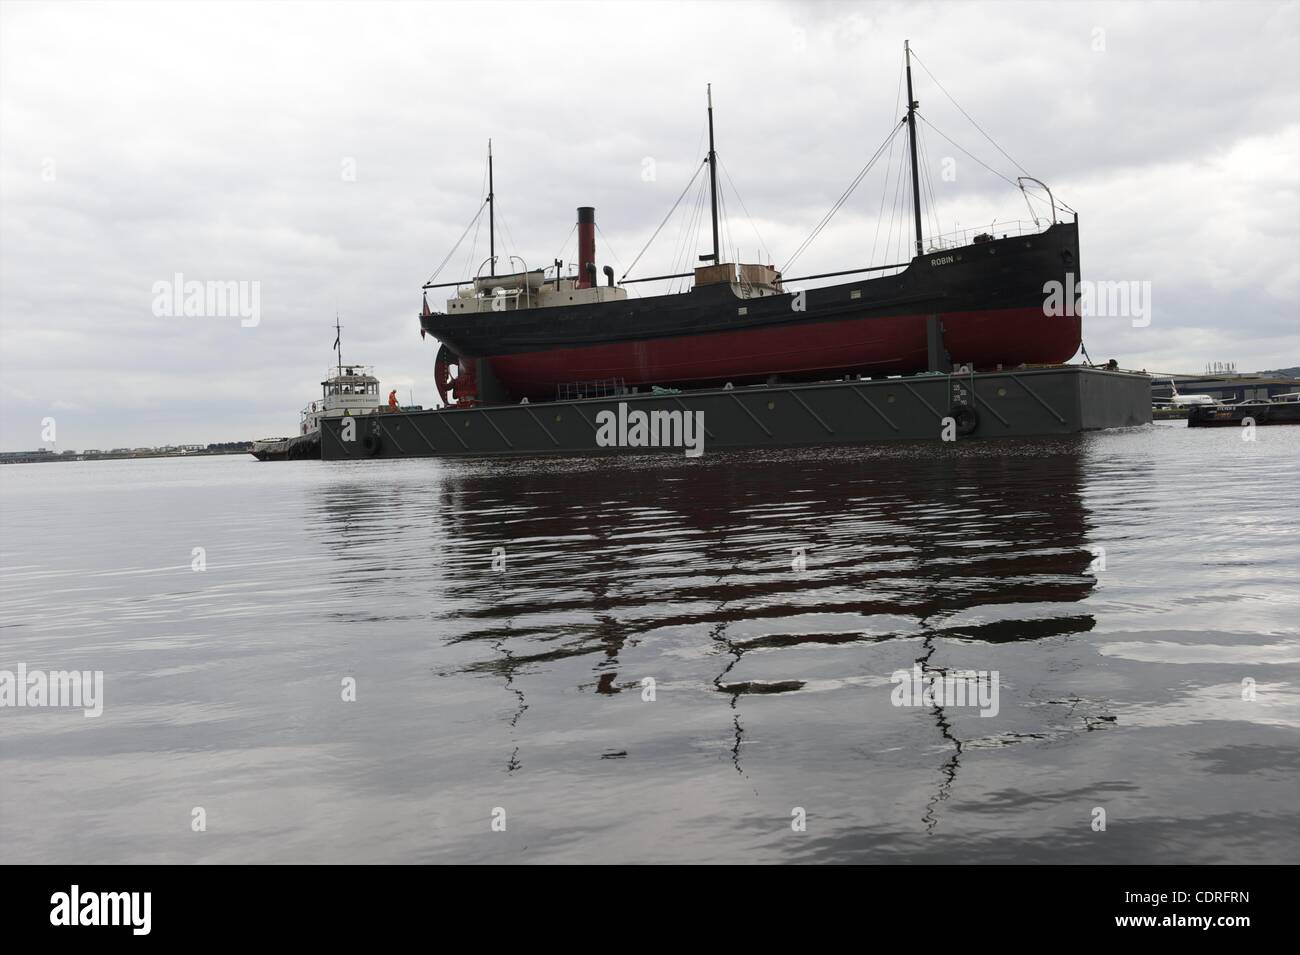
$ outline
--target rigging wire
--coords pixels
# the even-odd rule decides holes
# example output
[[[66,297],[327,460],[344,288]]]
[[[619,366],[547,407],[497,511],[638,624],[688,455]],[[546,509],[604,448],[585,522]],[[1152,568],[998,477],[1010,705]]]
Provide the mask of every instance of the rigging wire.
[[[929,203],[927,211],[933,223],[934,230],[931,244],[939,240],[941,233],[941,225],[937,212],[937,200],[935,196],[933,184],[933,174],[927,147],[924,138],[918,135],[918,141],[922,155],[925,191],[929,196]]]
[[[724,255],[721,248],[719,254],[724,261],[739,262],[739,248],[735,241],[734,233],[731,228],[731,222],[726,203],[726,191],[720,188],[718,192],[719,208],[721,223],[721,232],[726,242],[726,246],[730,248],[730,255]],[[715,265],[720,263],[715,261]]]
[[[620,270],[622,269],[622,265],[621,261],[615,252],[612,245],[607,238],[598,224],[596,224],[596,232],[604,243],[606,249]],[[636,295],[638,294],[634,288],[631,294]]]
[[[693,224],[693,232],[688,237],[682,267],[682,272],[691,272],[698,263],[698,250],[701,245],[701,231],[703,230],[706,212],[711,208],[711,200],[708,180],[701,178],[701,184],[699,201],[696,208],[696,214]],[[678,280],[678,285],[683,291],[686,287],[686,279]]]
[[[895,174],[900,177],[904,174],[906,159],[906,147],[900,155],[897,167],[894,166],[894,149],[899,141],[896,137],[890,147],[881,204],[880,216],[877,221],[877,236],[883,215],[884,204],[889,195],[890,174]],[[889,252],[892,245],[893,229],[896,216],[898,199],[897,195],[898,185],[896,181],[894,192],[894,201],[891,208],[882,255],[886,254],[886,261],[897,256]],[[895,106],[893,116],[900,116],[901,97],[907,62],[907,56],[905,51],[900,57]],[[875,244],[873,239],[872,262],[875,261]],[[903,119],[899,122],[906,122],[906,113],[903,113]]]
[[[457,241],[425,284],[432,284],[442,271],[453,256],[468,233],[480,220],[487,203],[486,198],[479,208],[475,216],[466,227]]]
[[[705,184],[702,180],[692,195],[688,212],[680,223],[677,236],[673,246],[673,254],[670,262],[669,273],[675,273],[686,270],[686,266],[690,264],[689,258],[696,233],[695,222],[701,211]],[[680,283],[674,281],[669,290],[674,291],[679,287]]]
[[[893,152],[897,142],[895,138],[891,143],[889,155],[886,162],[886,169],[879,208],[877,217],[876,226],[871,255],[869,262],[876,262],[875,255],[880,229],[883,219],[884,203],[889,191],[889,181],[893,168]],[[884,247],[888,248],[888,238]]]
[[[788,273],[789,269],[803,252],[807,249],[851,195],[881,155],[886,147],[894,138],[902,128],[904,122],[899,122],[893,129],[839,198],[814,229],[780,270],[784,274]]]
[[[645,252],[653,242],[687,193],[691,186],[699,176],[705,164],[701,164],[675,203],[636,258],[622,278],[626,279],[631,270],[636,266]]]
[[[545,267],[550,267],[557,260],[562,263],[557,269],[557,282],[562,277],[559,270],[563,268],[563,259],[565,251],[568,249],[569,243],[577,229],[577,223],[575,221],[555,256],[553,256],[552,261]]]
[[[743,198],[719,155],[718,160],[727,180],[740,203],[742,210],[745,214],[759,242],[762,256],[767,261],[772,261],[771,250],[759,232],[756,224],[745,205]]]
[[[481,182],[480,195],[487,196],[484,201],[485,205],[489,210],[491,215],[495,215],[495,202],[494,195],[488,197],[488,188],[490,179],[491,162],[485,162],[483,169],[483,174]],[[475,229],[465,267],[462,269],[462,273],[473,277],[477,277],[469,270],[476,266],[477,243],[482,224],[481,219]]]
[[[975,156],[940,130],[932,123],[918,112],[917,117],[934,131],[964,154],[993,174],[1025,193],[1023,185],[1019,182],[1008,177]],[[1073,213],[1073,209],[1060,200],[1053,197],[1051,203]]]
[[[1026,176],[1031,174],[1012,157],[965,111],[939,82],[915,53],[915,50],[911,50],[912,59],[919,63],[933,82],[957,108],[985,137],[1006,158]]]
[[[693,257],[698,253],[700,232],[703,221],[705,208],[707,204],[708,180],[701,179],[691,218],[688,222],[681,251],[681,266],[674,265],[674,272],[679,268],[683,272],[691,272],[696,261]],[[686,289],[684,279],[676,279],[672,290],[677,291]]]
[[[918,63],[935,85],[970,123],[1009,161],[1026,177],[1032,178],[1026,169],[1005,150],[955,99],[937,79],[913,49],[911,58]],[[1070,206],[1052,195],[1047,202],[1054,213],[1057,206],[1071,213],[1078,215]],[[1009,178],[998,173],[986,164],[976,158],[976,161],[1005,180],[1016,186],[1024,193],[1028,204],[1029,198],[1023,184],[1018,181],[1012,182]],[[947,137],[943,136],[969,156],[975,159],[970,153]],[[1035,215],[1031,204],[1030,215]],[[928,124],[938,132],[932,124]]]
[[[675,273],[682,270],[686,247],[689,243],[694,220],[697,213],[702,186],[697,186],[691,195],[690,202],[685,214],[679,224],[672,250],[672,257],[668,268],[669,273]]]
[[[698,240],[699,224],[702,220],[707,200],[709,185],[708,180],[702,176],[692,202],[691,214],[686,221],[682,235],[682,246],[679,252],[679,258],[674,260],[674,271],[690,271],[697,262],[695,257],[698,252]]]
[[[901,101],[901,95],[906,67],[907,56],[905,52],[900,59],[900,63],[896,93],[895,107],[892,116],[898,116],[900,111],[899,108]]]
[[[509,228],[503,213],[497,212],[496,216],[504,232],[507,243],[508,253],[506,257],[507,267],[510,263],[511,253],[522,260],[522,256],[517,255],[521,250],[515,242]]]
[[[467,259],[461,273],[475,278],[475,273],[470,269],[474,269],[475,265],[478,238],[481,227],[481,216],[474,228],[474,232],[467,255]],[[485,199],[485,206],[488,204]]]
[[[987,164],[972,154],[941,131],[932,123],[918,112],[917,117],[939,135],[961,151],[970,158],[995,175],[1019,189],[1018,183],[1008,177]]]
[[[889,235],[895,250],[892,256],[897,257],[902,254],[900,250],[904,239],[907,223],[906,211],[903,207],[907,193],[910,192],[910,177],[906,175],[908,164],[908,157],[900,152],[899,174],[896,179],[895,195],[891,211]],[[893,234],[896,222],[898,227],[897,239]],[[909,180],[906,191],[903,185],[905,179]]]
[[[907,161],[907,153],[905,145],[898,158],[897,164],[887,171],[886,182],[886,194],[884,198],[888,200],[890,213],[887,222],[886,235],[882,249],[882,253],[887,261],[897,256],[894,232],[899,206],[899,195]],[[892,194],[890,198],[889,175],[892,171],[894,176]]]
[[[677,229],[670,247],[670,257],[667,272],[674,273],[678,271],[678,261],[681,256],[681,248],[689,228],[689,224],[693,216],[694,205],[698,197],[698,192],[692,194],[689,205],[686,207],[685,214],[677,224]]]

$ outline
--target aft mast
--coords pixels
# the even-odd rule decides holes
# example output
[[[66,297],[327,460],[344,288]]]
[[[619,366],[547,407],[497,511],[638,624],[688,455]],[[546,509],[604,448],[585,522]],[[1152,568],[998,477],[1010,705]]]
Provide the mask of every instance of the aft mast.
[[[912,76],[910,62],[910,48],[909,41],[905,40],[905,51],[908,104],[908,121],[913,197],[917,256],[923,254],[923,246],[921,216],[921,198],[919,190],[919,182],[915,112],[919,103],[913,99]]]
[[[716,165],[716,154],[714,142],[713,108],[711,93],[711,84],[707,84],[709,145],[708,160],[710,171],[712,234],[712,256],[700,256],[701,260],[711,259],[715,265],[720,263],[719,246],[718,203]]]

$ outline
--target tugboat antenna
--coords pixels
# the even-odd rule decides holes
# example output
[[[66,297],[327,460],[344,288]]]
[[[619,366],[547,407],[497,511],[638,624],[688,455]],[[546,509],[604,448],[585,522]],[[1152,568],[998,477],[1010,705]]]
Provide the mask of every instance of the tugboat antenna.
[[[716,163],[716,155],[714,143],[713,109],[711,93],[711,84],[707,84],[708,108],[709,146],[708,159],[710,170],[712,231],[712,260],[714,265],[720,264],[719,251],[718,206]]]
[[[489,195],[487,200],[489,205],[490,276],[495,276],[495,242],[494,219],[494,193],[492,152],[491,139],[489,139],[488,148],[488,169]]]
[[[921,197],[919,191],[919,181],[915,113],[918,103],[913,97],[910,48],[909,41],[905,39],[905,52],[908,105],[908,122],[915,223],[916,243],[916,252],[918,256],[923,254],[923,244],[921,218]]]
[[[338,374],[340,377],[342,373],[341,350],[341,325],[339,321],[339,317],[336,310],[336,341],[334,347],[338,354]]]

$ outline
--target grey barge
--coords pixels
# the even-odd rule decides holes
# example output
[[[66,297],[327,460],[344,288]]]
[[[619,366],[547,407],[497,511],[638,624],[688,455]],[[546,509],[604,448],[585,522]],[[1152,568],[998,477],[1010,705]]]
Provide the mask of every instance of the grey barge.
[[[1152,419],[1149,378],[1143,374],[1079,365],[900,377],[615,394],[533,403],[489,404],[377,415],[351,419],[326,418],[321,424],[321,457],[326,460],[456,456],[565,455],[662,451],[689,455],[725,449],[842,445],[884,440],[949,440],[1056,435],[1148,424]]]

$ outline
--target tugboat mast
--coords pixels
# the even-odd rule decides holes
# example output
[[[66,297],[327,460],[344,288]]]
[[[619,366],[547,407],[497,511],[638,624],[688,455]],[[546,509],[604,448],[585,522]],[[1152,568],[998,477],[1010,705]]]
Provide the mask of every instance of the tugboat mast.
[[[710,170],[711,200],[712,235],[713,249],[711,257],[715,265],[720,264],[719,250],[718,205],[716,165],[716,155],[714,143],[713,109],[711,93],[711,84],[707,84],[708,107],[709,147],[708,159]],[[701,256],[701,259],[711,258],[708,256]]]
[[[336,311],[336,341],[334,347],[338,354],[338,367],[337,372],[340,377],[342,374],[341,349],[341,326],[338,314]]]
[[[918,256],[923,254],[923,246],[921,216],[921,199],[919,191],[919,181],[915,116],[915,110],[919,103],[913,99],[912,78],[910,62],[910,48],[909,41],[905,40],[905,52],[908,101],[908,121],[915,225],[916,243],[916,252]]]

